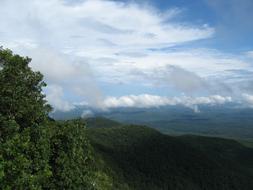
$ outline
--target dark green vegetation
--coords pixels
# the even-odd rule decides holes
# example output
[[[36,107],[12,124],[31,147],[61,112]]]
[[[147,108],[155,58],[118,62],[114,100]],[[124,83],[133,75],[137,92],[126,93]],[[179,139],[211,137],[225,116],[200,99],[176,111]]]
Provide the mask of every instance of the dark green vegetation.
[[[182,136],[174,137],[165,135],[153,129],[144,126],[126,125],[103,118],[92,118],[85,120],[78,119],[69,121],[55,121],[47,116],[51,108],[45,100],[41,88],[46,85],[42,80],[42,75],[38,72],[33,72],[28,65],[31,59],[21,57],[8,50],[0,49],[0,162],[0,189],[7,190],[13,189],[18,190],[58,189],[131,190],[154,190],[158,189],[185,190],[253,190],[253,149],[245,147],[236,141],[217,138],[194,136]]]
[[[201,189],[208,189],[215,190],[226,189],[230,190],[235,189],[239,190],[253,189],[253,150],[244,146],[233,140],[228,140],[217,138],[194,136],[187,136],[173,137],[164,135],[153,129],[140,126],[117,126],[119,127],[101,128],[92,128],[88,129],[88,136],[97,153],[101,158],[105,166],[104,171],[114,179],[114,185],[115,189],[183,189],[191,189],[196,190]]]
[[[144,109],[140,108],[122,108],[111,110],[111,112],[99,113],[98,115],[102,116],[128,124],[132,123],[140,125],[146,125],[154,128],[166,134],[175,135],[193,134],[198,135],[216,136],[229,138],[240,139],[246,140],[248,142],[253,141],[253,109],[242,107],[237,106],[239,105],[230,104],[232,105],[212,106],[200,106],[200,113],[195,113],[192,109],[178,106],[168,106],[157,108]]]
[[[28,189],[36,190],[39,189],[101,189],[101,185],[106,184],[106,176],[102,173],[96,170],[91,148],[86,135],[86,130],[84,126],[80,121],[56,122],[48,118],[50,107],[46,102],[42,93],[42,87],[46,85],[42,80],[42,74],[38,72],[33,72],[28,65],[31,59],[25,58],[15,55],[9,50],[0,49],[0,146],[0,189],[6,190],[11,189],[19,190]]]
[[[220,137],[236,139],[242,142],[246,145],[252,147],[253,143],[253,109],[232,103],[224,105],[200,106],[199,107],[200,112],[196,113],[191,109],[181,106],[165,106],[157,108],[115,108],[105,112],[100,112],[91,108],[83,107],[78,107],[74,110],[66,113],[60,112],[56,112],[52,114],[52,117],[58,119],[68,119],[80,117],[84,109],[91,109],[96,117],[104,117],[127,124],[146,125],[156,129],[163,133],[171,135],[182,135],[189,134]]]
[[[123,126],[124,125],[120,123],[115,121],[111,120],[101,117],[95,117],[93,118],[88,118],[84,120],[87,125],[88,128],[100,128],[115,127]]]

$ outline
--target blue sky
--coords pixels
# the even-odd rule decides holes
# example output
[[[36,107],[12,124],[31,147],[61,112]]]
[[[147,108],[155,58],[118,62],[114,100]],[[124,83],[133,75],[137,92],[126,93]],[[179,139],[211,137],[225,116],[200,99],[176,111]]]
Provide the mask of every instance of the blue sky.
[[[16,53],[32,57],[31,67],[42,72],[48,85],[45,91],[48,100],[56,110],[69,111],[79,105],[87,105],[103,109],[115,107],[154,107],[166,105],[183,105],[195,109],[198,104],[225,104],[229,102],[234,102],[253,107],[253,35],[253,25],[251,19],[253,15],[253,1],[249,0],[146,0],[109,0],[1,0],[0,5],[0,12],[6,16],[0,18],[0,44],[5,48],[10,48]]]
[[[202,45],[206,47],[215,48],[223,51],[230,52],[239,52],[243,51],[252,50],[253,38],[252,34],[253,30],[253,25],[251,21],[253,17],[252,6],[253,8],[253,1],[249,0],[244,0],[240,1],[236,0],[173,0],[159,0],[155,1],[153,0],[149,0],[145,1],[141,0],[130,1],[122,0],[124,2],[135,2],[139,4],[149,4],[153,6],[162,11],[165,11],[169,8],[175,7],[181,9],[184,13],[176,20],[185,22],[189,22],[196,25],[208,23],[212,27],[216,28],[216,32],[215,36],[211,40],[205,41],[205,43],[198,45]]]

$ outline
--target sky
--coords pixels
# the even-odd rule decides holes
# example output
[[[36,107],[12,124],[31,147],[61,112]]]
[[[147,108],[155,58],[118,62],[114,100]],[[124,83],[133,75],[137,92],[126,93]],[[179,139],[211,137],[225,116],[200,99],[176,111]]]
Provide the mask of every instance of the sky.
[[[32,58],[31,66],[33,70],[42,72],[45,80],[48,85],[44,90],[48,101],[56,110],[69,111],[85,105],[104,110],[117,107],[157,107],[167,105],[182,105],[198,111],[197,105],[221,105],[232,102],[253,108],[253,11],[253,0],[128,0],[0,0],[0,46],[11,49],[15,53]]]

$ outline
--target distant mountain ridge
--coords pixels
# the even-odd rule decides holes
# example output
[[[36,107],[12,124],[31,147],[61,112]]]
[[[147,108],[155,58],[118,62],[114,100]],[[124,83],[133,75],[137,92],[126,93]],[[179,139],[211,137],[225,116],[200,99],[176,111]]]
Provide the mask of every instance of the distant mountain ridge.
[[[104,117],[127,124],[131,124],[146,125],[154,128],[164,133],[176,135],[191,134],[224,137],[242,139],[253,140],[253,109],[243,107],[239,107],[235,104],[231,104],[224,106],[199,106],[200,112],[196,114],[192,109],[181,106],[165,106],[157,108],[117,108],[105,111],[96,110],[86,107],[80,107],[70,112],[56,112],[52,113],[52,117],[56,119],[69,119],[81,117],[83,110],[90,109],[94,115],[94,117]]]

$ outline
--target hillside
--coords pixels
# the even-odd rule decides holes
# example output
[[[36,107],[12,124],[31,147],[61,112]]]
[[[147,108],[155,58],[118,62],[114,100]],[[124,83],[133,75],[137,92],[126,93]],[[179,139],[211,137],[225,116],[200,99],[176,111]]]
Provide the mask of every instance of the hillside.
[[[192,109],[179,106],[165,106],[154,108],[116,108],[105,111],[92,110],[94,116],[112,119],[112,120],[127,124],[146,125],[156,129],[163,133],[173,135],[183,135],[187,134],[202,135],[236,139],[240,140],[252,146],[253,138],[253,108],[241,107],[236,104],[227,104],[229,105],[217,106],[199,106],[200,112],[195,113]],[[55,119],[60,120],[72,119],[80,117],[82,114],[83,110],[92,109],[85,107],[78,107],[70,112],[62,112],[56,111],[50,115]]]
[[[173,137],[164,135],[153,129],[147,127],[133,126],[96,128],[89,127],[88,132],[88,136],[97,155],[102,161],[100,167],[110,176],[112,176],[114,189],[171,189],[175,190],[180,189],[195,189],[207,189],[216,190],[224,189],[233,190],[245,190],[253,188],[253,149],[247,148],[235,141],[222,139],[196,136],[187,136]]]
[[[112,120],[102,117],[94,117],[90,118],[84,119],[85,123],[86,123],[87,127],[98,128],[116,127],[123,126],[123,124],[116,121]]]

